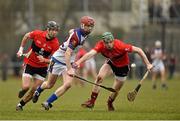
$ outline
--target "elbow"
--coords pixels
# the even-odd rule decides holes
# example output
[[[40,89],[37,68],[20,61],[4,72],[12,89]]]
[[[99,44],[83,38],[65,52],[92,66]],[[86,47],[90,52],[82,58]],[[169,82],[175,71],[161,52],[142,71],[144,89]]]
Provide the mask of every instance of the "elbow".
[[[29,38],[29,34],[31,33],[26,33],[24,36],[25,39],[28,39]]]
[[[139,53],[143,52],[142,51],[142,49],[138,47],[133,46],[133,51]]]

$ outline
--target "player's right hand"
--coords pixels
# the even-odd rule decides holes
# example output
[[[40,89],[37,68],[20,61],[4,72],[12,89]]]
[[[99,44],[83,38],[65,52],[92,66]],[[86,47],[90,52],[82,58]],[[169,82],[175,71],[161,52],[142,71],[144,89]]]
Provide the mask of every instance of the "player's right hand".
[[[148,71],[151,72],[151,71],[154,66],[152,64],[148,64],[147,67]]]
[[[77,69],[80,67],[77,63],[74,62],[72,65],[72,68]]]
[[[20,47],[17,53],[16,52],[17,56],[17,57],[21,57],[23,54],[23,47]]]

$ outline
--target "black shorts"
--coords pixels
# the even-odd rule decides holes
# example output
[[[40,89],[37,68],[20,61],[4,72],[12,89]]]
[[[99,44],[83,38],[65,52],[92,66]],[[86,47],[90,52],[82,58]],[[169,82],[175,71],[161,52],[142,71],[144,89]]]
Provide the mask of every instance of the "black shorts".
[[[129,70],[129,66],[128,65],[126,66],[120,67],[116,67],[115,64],[114,66],[110,60],[106,63],[109,64],[111,66],[111,70],[112,69],[114,74],[119,77],[126,77],[128,74]]]
[[[37,74],[45,78],[47,75],[47,67],[33,67],[27,64],[25,67],[24,73],[29,74],[33,76],[35,74]]]

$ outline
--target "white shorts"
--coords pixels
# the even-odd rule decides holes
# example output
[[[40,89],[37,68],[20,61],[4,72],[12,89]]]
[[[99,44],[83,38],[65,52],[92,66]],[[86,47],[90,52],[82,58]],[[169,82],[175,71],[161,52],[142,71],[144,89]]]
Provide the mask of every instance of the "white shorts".
[[[160,72],[165,70],[165,67],[163,61],[159,61],[155,60],[153,62],[154,67],[152,71],[155,72]]]
[[[60,76],[60,74],[61,76],[63,72],[67,70],[67,68],[65,64],[63,63],[56,62],[52,60],[51,61],[49,65],[48,72],[52,73],[52,74]]]

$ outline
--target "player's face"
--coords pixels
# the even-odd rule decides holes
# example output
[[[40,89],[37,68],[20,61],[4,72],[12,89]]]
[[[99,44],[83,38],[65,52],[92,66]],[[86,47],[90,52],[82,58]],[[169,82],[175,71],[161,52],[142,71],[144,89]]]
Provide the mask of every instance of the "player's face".
[[[48,35],[50,39],[51,39],[57,36],[58,30],[54,29],[48,29]]]
[[[89,35],[92,31],[94,27],[95,26],[89,25],[90,26],[86,25],[82,25],[82,29],[83,29],[85,33],[89,33]]]
[[[114,41],[112,40],[107,42],[105,41],[104,40],[105,46],[108,47],[106,48],[110,50],[113,49],[114,43]]]

